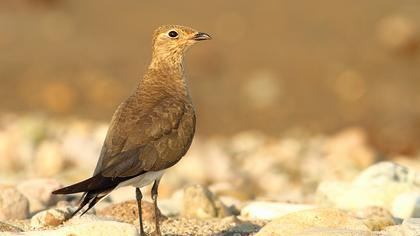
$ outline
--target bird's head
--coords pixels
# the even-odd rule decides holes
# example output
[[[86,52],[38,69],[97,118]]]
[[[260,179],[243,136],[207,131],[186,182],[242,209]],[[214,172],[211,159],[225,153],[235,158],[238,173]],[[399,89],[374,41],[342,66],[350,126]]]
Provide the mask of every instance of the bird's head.
[[[155,31],[153,41],[153,58],[160,60],[175,60],[174,63],[178,60],[182,61],[182,57],[189,47],[199,41],[212,39],[207,33],[200,32],[188,27],[175,25],[165,25],[160,27]]]

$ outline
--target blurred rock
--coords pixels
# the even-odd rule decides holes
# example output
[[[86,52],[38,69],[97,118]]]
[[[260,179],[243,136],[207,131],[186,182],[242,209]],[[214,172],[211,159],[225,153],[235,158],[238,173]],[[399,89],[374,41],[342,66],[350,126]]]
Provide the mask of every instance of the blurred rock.
[[[182,206],[182,199],[181,199],[178,201],[177,201],[173,199],[158,199],[158,207],[163,215],[170,217],[179,216],[181,212]]]
[[[311,205],[292,204],[272,202],[251,202],[244,207],[241,211],[241,217],[245,219],[254,219],[271,220],[285,215],[294,212],[311,209],[315,208],[315,206]]]
[[[29,200],[30,204],[30,211],[32,212],[44,209],[50,206],[55,205],[62,196],[57,195],[53,195],[51,192],[62,187],[60,183],[54,179],[33,179],[27,180],[22,182],[17,185],[17,189]]]
[[[262,228],[255,236],[283,236],[295,235],[310,230],[315,230],[318,228],[322,228],[325,230],[347,230],[364,231],[369,232],[368,227],[361,221],[339,210],[331,208],[320,208],[316,209],[294,212],[286,215],[272,221]]]
[[[379,206],[391,210],[394,199],[400,194],[407,192],[414,191],[419,189],[418,183],[418,174],[414,171],[402,166],[389,162],[381,162],[370,167],[364,171],[351,183],[333,181],[320,183],[317,190],[317,201],[322,204],[333,206],[343,209],[360,209],[372,206]]]
[[[391,162],[381,162],[371,166],[365,170],[354,180],[354,184],[360,186],[382,186],[386,185],[390,183],[398,183],[405,184],[409,187],[415,189],[420,187],[420,173],[417,172],[407,167]]]
[[[419,29],[415,22],[404,16],[400,15],[395,15],[384,18],[380,21],[377,32],[379,39],[384,46],[390,51],[402,53],[407,55],[411,55],[417,51],[420,43]]]
[[[387,227],[394,225],[395,225],[395,221],[394,221],[393,217],[389,211],[383,208],[379,207],[366,207],[368,208],[361,209],[351,213],[351,215],[355,216],[356,218],[361,219],[370,230],[375,231],[379,231],[383,230]]]
[[[15,188],[11,186],[0,185],[0,220],[19,220],[28,218],[29,214],[29,203],[28,199]]]
[[[316,228],[314,229],[310,229],[298,234],[293,234],[293,236],[372,236],[372,233],[368,231],[362,230],[341,229],[327,228]]]
[[[65,159],[60,146],[57,142],[53,141],[43,141],[38,148],[34,158],[34,168],[37,175],[45,177],[49,177],[58,174],[64,167],[64,163]]]
[[[420,218],[408,218],[410,219],[405,219],[402,224],[402,227],[404,235],[415,236],[420,235]]]
[[[54,227],[58,226],[64,222],[65,220],[69,219],[71,215],[76,209],[77,208],[71,207],[63,207],[59,208],[52,208],[38,213],[31,217],[31,226],[35,229],[50,227]]]
[[[227,207],[220,201],[218,197],[211,192],[206,188],[200,185],[193,185],[185,188],[184,191],[183,204],[182,215],[186,217],[197,218],[203,218],[203,219],[216,217],[221,218],[231,215]]]
[[[108,124],[104,124],[100,123],[94,126],[94,125],[88,122],[74,121],[69,124],[62,137],[62,149],[63,153],[68,159],[72,164],[79,168],[88,169],[90,170],[94,168],[98,159],[105,136],[108,128]]]
[[[138,221],[138,212],[137,201],[132,200],[130,201],[126,201],[121,203],[113,204],[100,210],[98,210],[96,215],[104,217],[108,217],[114,220],[129,223],[134,223]],[[142,217],[144,221],[154,222],[155,218],[154,207],[152,203],[146,201],[142,201]],[[162,215],[159,210],[160,221],[166,218],[166,217]]]
[[[118,203],[133,200],[135,199],[135,189],[130,186],[125,186],[127,187],[122,187],[114,190],[108,195],[108,199],[109,197],[113,203]]]
[[[412,218],[419,218],[420,216],[420,192],[405,192],[407,193],[402,193],[396,196],[393,202],[392,209],[392,215],[399,218],[403,219]]]
[[[256,131],[245,131],[238,133],[231,138],[231,141],[229,146],[228,146],[230,153],[231,151],[234,155],[237,154],[249,153],[255,150],[264,145],[264,143],[268,141],[267,140],[266,135],[260,132]]]
[[[23,230],[18,227],[2,222],[0,222],[0,232],[22,232]]]
[[[73,223],[67,224],[63,227],[53,230],[36,231],[32,231],[26,232],[20,235],[27,236],[66,236],[75,235],[104,236],[113,236],[117,235],[128,236],[139,236],[138,232],[135,226],[131,224],[124,223],[113,221],[106,220],[102,220],[98,218],[90,217],[92,218],[83,217],[83,221],[77,221],[77,224]]]
[[[376,159],[375,153],[373,151],[368,145],[367,139],[367,135],[363,129],[359,128],[349,128],[337,134],[328,140],[325,146],[326,158],[330,161],[332,166],[342,166],[347,168],[352,167],[360,170],[368,167],[374,163]]]

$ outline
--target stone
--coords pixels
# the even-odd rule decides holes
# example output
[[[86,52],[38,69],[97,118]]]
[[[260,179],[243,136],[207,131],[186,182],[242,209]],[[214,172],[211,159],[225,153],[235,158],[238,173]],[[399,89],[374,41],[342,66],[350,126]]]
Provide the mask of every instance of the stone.
[[[17,220],[24,219],[28,218],[29,214],[29,202],[27,198],[22,194],[14,187],[5,185],[0,185],[0,220]]]
[[[311,209],[316,207],[312,205],[294,204],[283,203],[271,202],[264,202],[260,201],[258,202],[252,202],[246,205],[241,211],[241,218],[248,219],[254,219],[271,220],[283,216],[292,212]]]
[[[328,206],[333,206],[338,208],[351,210],[364,208],[372,206],[379,206],[391,211],[394,200],[399,194],[415,191],[420,191],[420,177],[419,173],[408,168],[391,162],[381,162],[370,167],[365,170],[352,182],[327,181],[319,183],[316,194],[318,203]]]
[[[0,232],[22,232],[23,230],[18,227],[12,225],[7,223],[1,222],[0,223]]]
[[[139,236],[138,232],[135,226],[131,224],[124,223],[113,221],[97,219],[87,219],[84,216],[84,220],[80,221],[76,224],[69,224],[57,229],[46,230],[40,231],[31,231],[19,233],[20,236],[82,236],[86,235],[93,236],[113,236],[117,235],[124,236]]]
[[[138,209],[136,200],[126,201],[121,203],[113,204],[102,209],[97,211],[97,215],[100,216],[109,218],[123,222],[130,223],[136,223],[138,220]],[[154,206],[152,202],[142,201],[142,217],[144,221],[148,221],[153,222],[155,221]],[[166,219],[166,217],[162,215],[159,210],[160,221]]]
[[[404,233],[404,235],[411,236],[415,236],[420,235],[420,218],[408,218],[410,219],[405,219],[402,224],[402,229]]]
[[[49,227],[55,227],[61,224],[65,221],[70,218],[71,214],[77,209],[73,207],[61,207],[59,208],[53,208],[43,211],[39,212],[32,217],[31,220],[31,227],[35,229]]]
[[[386,49],[392,52],[396,52],[409,55],[415,52],[420,42],[420,31],[415,21],[403,15],[392,15],[383,18],[380,21],[377,28],[377,34],[378,38],[383,45]]]
[[[396,197],[393,202],[392,209],[391,211],[393,216],[396,217],[403,219],[412,218],[419,218],[420,216],[420,192],[405,192],[407,193],[402,193],[397,196]]]
[[[182,207],[181,201],[176,201],[173,199],[159,199],[158,202],[158,207],[163,215],[170,217],[172,216],[176,216],[180,215]]]
[[[368,227],[360,220],[340,210],[332,208],[317,208],[319,209],[305,210],[291,213],[276,219],[272,221],[262,228],[255,236],[285,236],[294,235],[318,228],[325,228],[346,230],[369,231]]]
[[[374,152],[368,144],[366,132],[360,128],[348,128],[331,137],[325,145],[326,159],[330,161],[330,163],[339,165],[345,167],[349,168],[349,165],[357,169],[365,168],[373,164],[376,159],[376,156]]]
[[[64,169],[64,163],[65,159],[60,146],[57,142],[53,141],[43,141],[38,148],[35,155],[34,160],[34,167],[36,174],[40,176],[47,177],[55,175],[59,173]]]
[[[395,222],[393,217],[390,212],[386,209],[381,207],[366,207],[368,208],[361,209],[354,212],[352,212],[352,215],[362,220],[369,229],[373,231],[379,231],[383,230],[387,227],[394,225],[395,225],[396,222]]]
[[[53,179],[32,179],[28,180],[22,182],[17,185],[17,189],[29,200],[30,204],[30,211],[33,212],[45,209],[46,208],[55,205],[62,196],[57,195],[53,195],[51,192],[62,187],[62,185],[57,181]]]
[[[186,217],[197,218],[203,218],[203,219],[216,217],[217,218],[222,218],[231,215],[226,206],[222,203],[218,197],[206,188],[200,185],[192,185],[184,189],[183,208],[181,214]]]
[[[296,236],[372,236],[372,233],[368,231],[362,230],[354,230],[344,229],[324,228],[316,228],[297,234],[293,235]]]
[[[409,168],[405,166],[399,165],[395,163],[386,161],[387,162],[380,162],[376,164],[371,166],[358,175],[358,176],[353,182],[354,185],[371,187],[374,186],[383,186],[388,184],[391,182],[397,183],[406,184],[415,189],[420,189],[420,173]]]

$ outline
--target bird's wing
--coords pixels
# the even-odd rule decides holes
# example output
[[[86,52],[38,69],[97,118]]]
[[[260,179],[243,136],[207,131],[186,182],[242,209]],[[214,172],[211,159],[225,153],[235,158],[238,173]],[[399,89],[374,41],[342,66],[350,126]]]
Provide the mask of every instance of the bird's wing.
[[[128,109],[122,109],[112,123],[104,144],[104,150],[97,165],[97,171],[105,176],[109,176],[116,177],[137,175],[141,171],[148,171],[153,170],[154,165],[162,159],[172,159],[169,151],[177,153],[177,149],[182,149],[185,145],[183,140],[178,138],[179,133],[184,131],[185,127],[180,127],[184,130],[179,130],[180,124],[185,122],[191,118],[187,111],[185,103],[169,98],[165,98],[156,103],[151,109],[144,110]],[[172,145],[179,141],[179,145]],[[130,108],[130,105],[124,106]],[[168,143],[168,146],[163,145]]]
[[[146,112],[137,111],[128,104],[122,104],[115,114],[111,123],[98,164],[93,177],[76,184],[59,190],[54,193],[62,194],[91,191],[100,191],[106,189],[113,188],[121,182],[142,174],[148,171],[155,171],[168,168],[173,165],[185,154],[191,143],[194,132],[195,122],[195,118],[193,110],[187,108],[185,103],[177,101],[173,99],[163,99]]]

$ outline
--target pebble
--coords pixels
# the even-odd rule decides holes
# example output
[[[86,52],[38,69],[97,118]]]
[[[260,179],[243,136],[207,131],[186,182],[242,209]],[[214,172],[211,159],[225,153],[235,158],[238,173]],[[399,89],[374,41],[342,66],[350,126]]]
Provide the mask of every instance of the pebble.
[[[358,176],[353,182],[353,185],[370,187],[375,186],[385,186],[391,183],[396,183],[405,184],[409,187],[415,189],[420,189],[420,173],[409,168],[395,163],[386,161],[387,162],[380,162],[371,166],[360,173]]]
[[[405,192],[407,193],[402,193],[397,196],[396,197],[393,202],[392,209],[391,211],[393,216],[399,218],[403,219],[412,218],[416,218],[420,217],[420,192]]]
[[[28,218],[29,214],[29,202],[27,198],[14,187],[5,185],[0,185],[0,220],[15,220],[24,219]]]
[[[113,204],[102,209],[97,211],[97,216],[108,217],[112,219],[123,222],[137,224],[138,220],[138,209],[136,200],[131,200],[120,203]],[[142,201],[142,217],[144,221],[154,222],[155,218],[154,207],[153,203],[146,201]],[[159,210],[160,220],[167,218],[162,215]]]
[[[304,210],[312,209],[317,207],[313,205],[293,204],[284,203],[270,202],[256,201],[258,202],[252,202],[246,205],[241,211],[241,218],[248,219],[254,219],[271,220],[285,215],[294,212]]]
[[[361,209],[354,212],[351,212],[351,216],[352,215],[362,220],[369,229],[373,231],[380,231],[390,226],[392,226],[396,223],[393,217],[389,211],[383,208],[379,207],[366,207],[368,208]]]
[[[33,163],[36,174],[40,176],[47,177],[53,176],[61,172],[64,167],[64,163],[65,159],[60,146],[57,142],[53,141],[43,141],[38,148],[36,153],[34,159]]]
[[[411,236],[415,236],[420,235],[420,218],[408,218],[410,219],[405,219],[402,224],[402,229],[404,233],[404,235]]]
[[[346,230],[369,231],[368,227],[360,220],[348,214],[343,211],[331,208],[320,208],[316,209],[294,212],[283,216],[272,221],[262,228],[255,236],[285,236],[294,235],[318,228],[339,229]]]
[[[43,211],[39,212],[32,217],[31,220],[31,227],[35,229],[49,227],[55,227],[61,224],[66,220],[70,218],[71,214],[77,209],[73,207],[61,207],[59,208],[53,208]]]
[[[203,218],[203,219],[216,217],[217,218],[222,218],[230,215],[228,208],[224,205],[216,195],[206,188],[200,185],[192,185],[184,189],[183,202],[183,208],[181,214],[186,217],[195,218]]]
[[[117,235],[122,236],[139,236],[137,229],[134,225],[130,224],[113,221],[103,220],[100,219],[90,220],[85,219],[84,221],[77,224],[66,225],[60,228],[56,229],[47,230],[39,231],[28,231],[23,233],[15,234],[8,234],[6,235],[33,236],[80,236],[84,235],[95,236],[113,236]]]
[[[329,181],[321,182],[318,186],[316,193],[318,203],[327,206],[333,206],[338,208],[351,210],[364,208],[372,206],[378,206],[383,207],[390,211],[392,210],[393,204],[397,196],[403,193],[419,190],[420,184],[419,173],[408,168],[391,162],[381,162],[370,167],[360,173],[353,182]]]
[[[1,222],[0,223],[0,232],[22,232],[23,230],[18,227],[12,225],[7,223]]]
[[[330,228],[317,228],[309,230],[296,234],[293,235],[296,236],[372,236],[372,233],[368,231],[362,230],[339,229]]]
[[[32,179],[30,180],[26,180],[20,183],[16,186],[19,191],[29,200],[30,204],[30,211],[33,212],[45,209],[46,208],[55,205],[62,196],[57,195],[53,195],[51,192],[62,187],[62,185],[57,180],[53,179]]]

